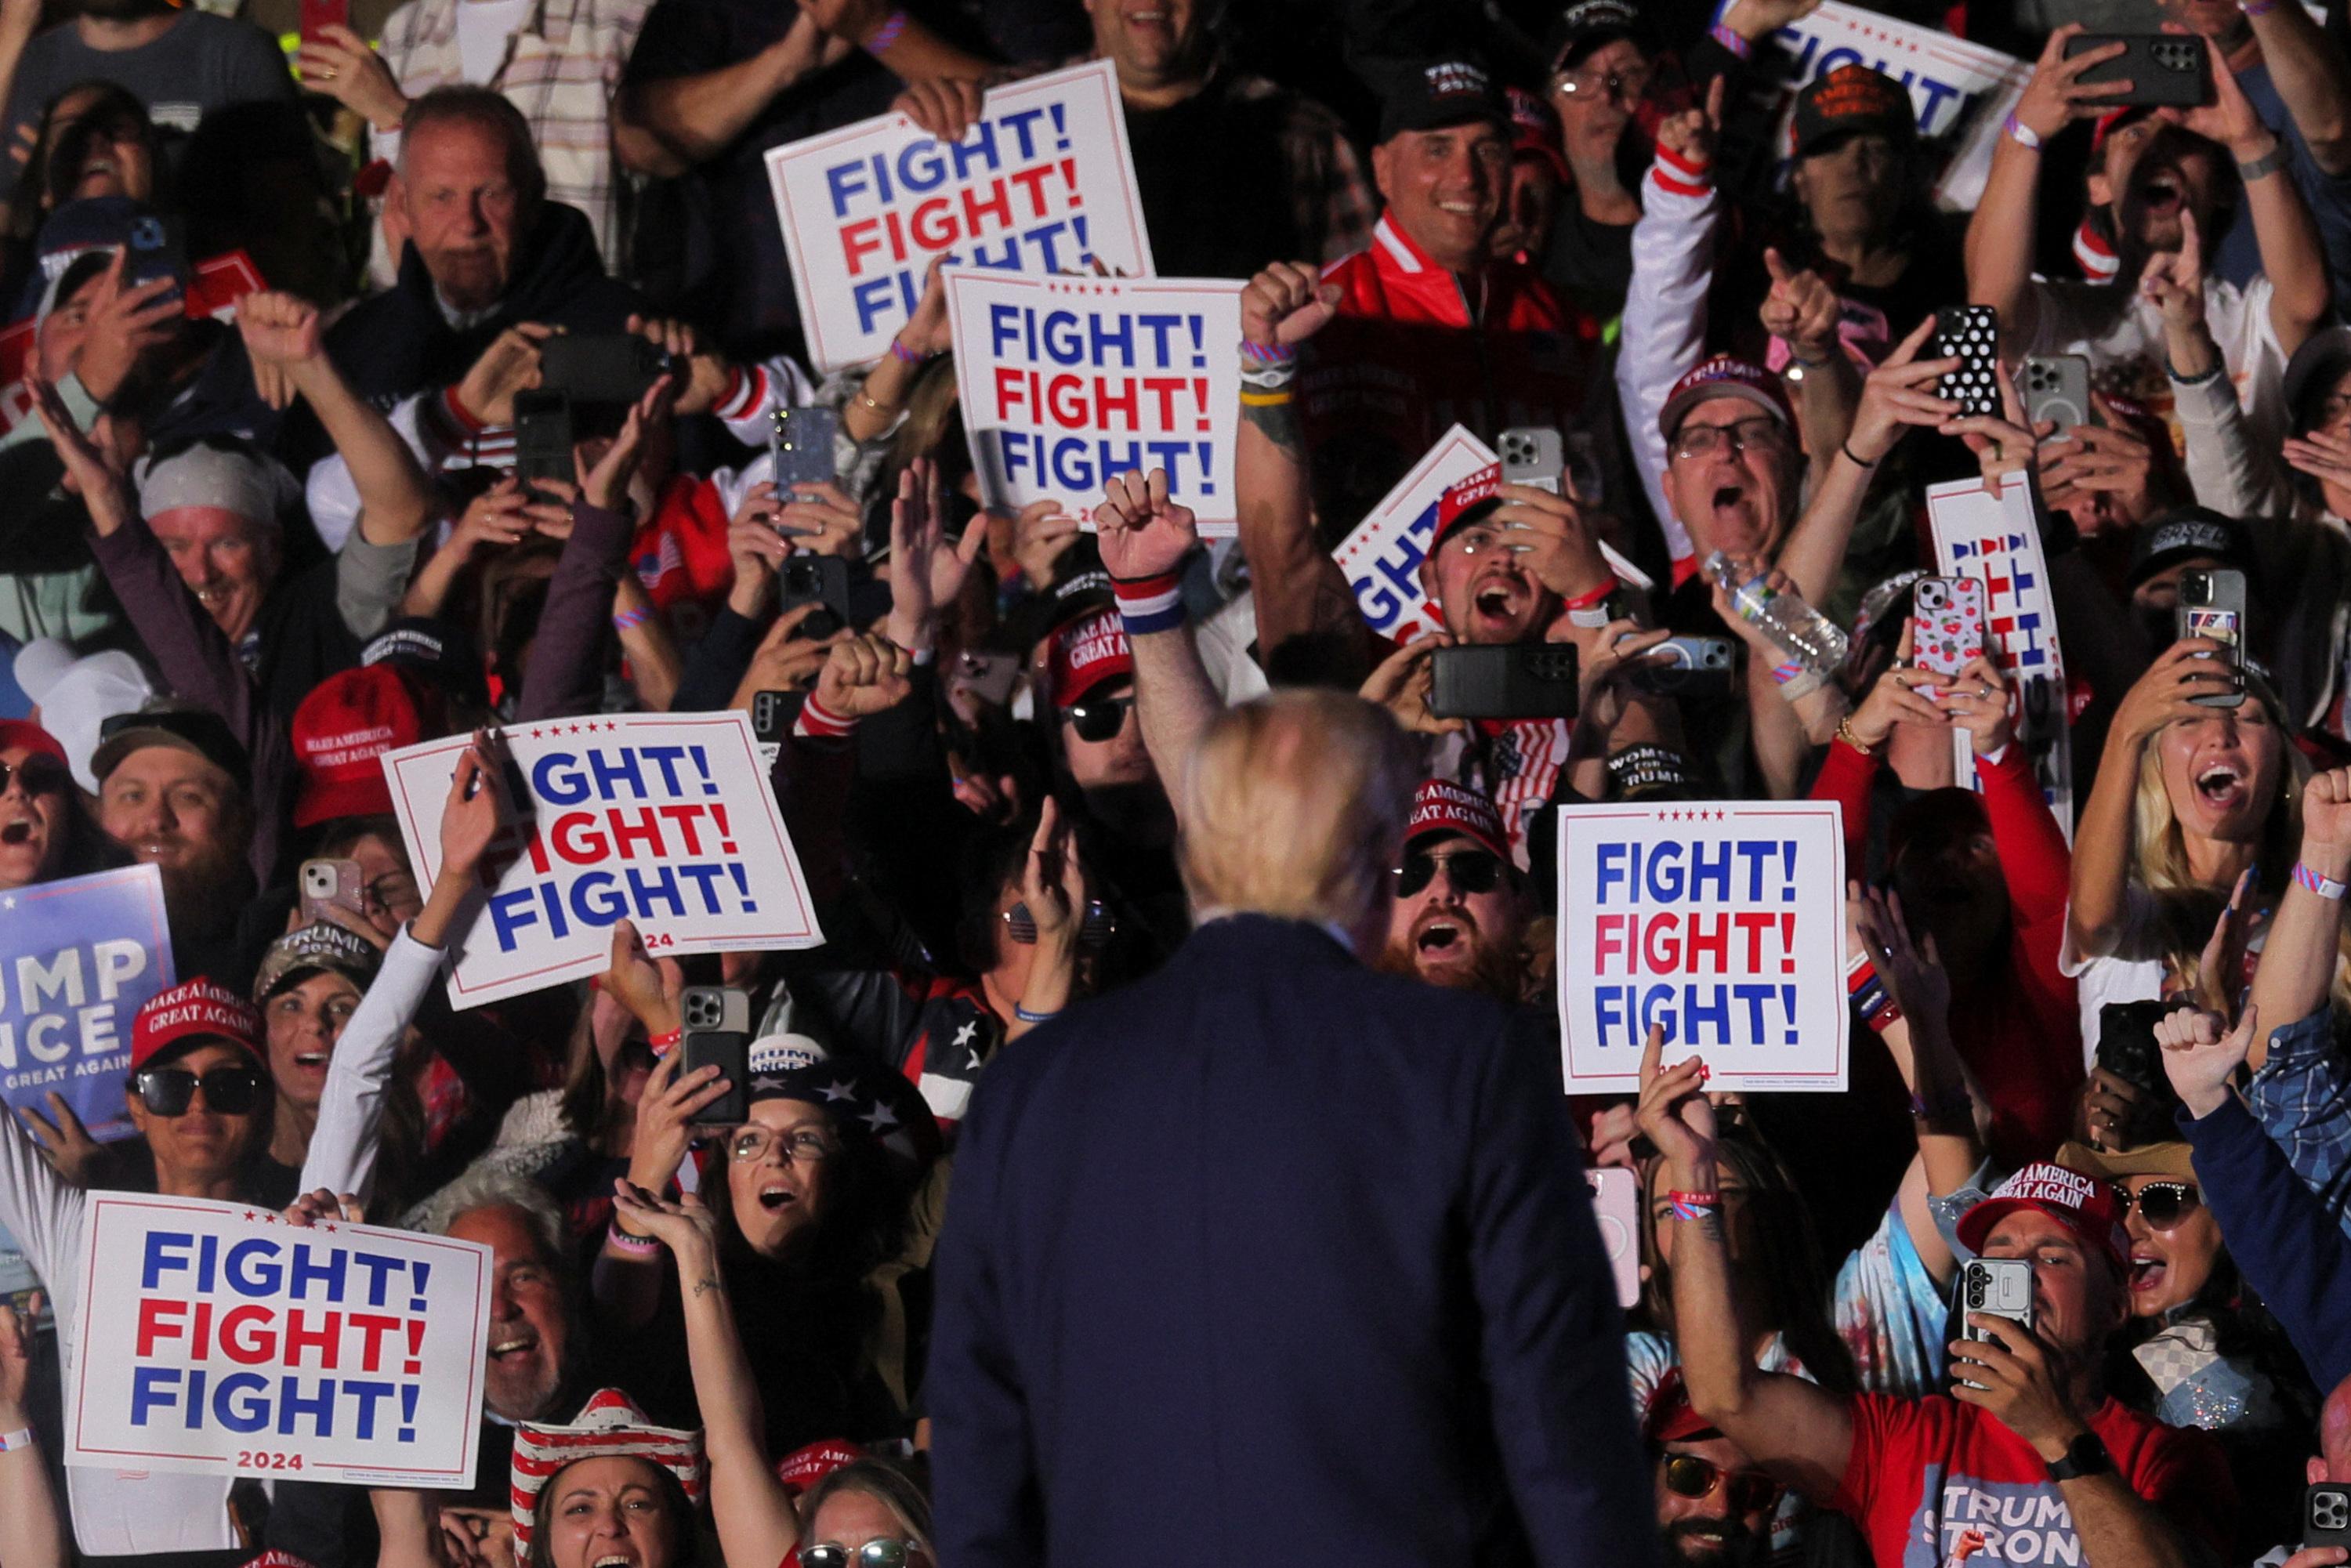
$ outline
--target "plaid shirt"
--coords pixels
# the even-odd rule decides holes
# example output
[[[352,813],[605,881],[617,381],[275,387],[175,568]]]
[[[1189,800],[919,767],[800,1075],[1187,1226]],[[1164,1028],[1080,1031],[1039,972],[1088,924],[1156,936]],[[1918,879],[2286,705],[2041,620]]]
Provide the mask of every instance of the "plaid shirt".
[[[611,103],[652,0],[540,0],[529,21],[511,37],[505,58],[488,84],[514,103],[529,125],[548,181],[548,197],[579,208],[590,219],[608,270],[619,277],[626,259],[625,195],[612,152]],[[385,24],[380,50],[404,94],[413,99],[434,88],[464,82],[457,33],[458,0],[408,0]]]
[[[2282,1148],[2297,1176],[2318,1196],[2346,1230],[2351,1230],[2351,1068],[2338,1046],[2332,1007],[2322,1007],[2314,1015],[2273,1032],[2266,1062],[2251,1081],[2246,1092],[2247,1105],[2265,1133]]]

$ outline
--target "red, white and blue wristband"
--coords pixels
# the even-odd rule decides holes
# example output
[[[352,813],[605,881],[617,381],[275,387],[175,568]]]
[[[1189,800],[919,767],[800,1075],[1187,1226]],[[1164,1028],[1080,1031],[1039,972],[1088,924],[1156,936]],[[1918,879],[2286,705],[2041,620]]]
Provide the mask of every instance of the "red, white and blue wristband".
[[[1670,1190],[1667,1195],[1672,1219],[1694,1221],[1721,1211],[1722,1204],[1719,1192],[1696,1193]]]
[[[2293,880],[2299,885],[2325,899],[2343,901],[2350,888],[2343,882],[2330,878],[2298,861],[2293,868]]]
[[[1750,57],[1753,47],[1750,41],[1721,23],[1718,23],[1709,27],[1709,37],[1734,56],[1743,60]]]
[[[1168,572],[1140,579],[1112,579],[1112,587],[1125,631],[1132,637],[1180,629],[1187,621],[1181,595],[1179,573]]]
[[[1876,971],[1873,962],[1865,956],[1847,971],[1848,1002],[1869,1029],[1881,1033],[1893,1023],[1903,1019],[1901,1009]]]
[[[0,1453],[29,1449],[36,1444],[35,1433],[29,1428],[21,1428],[0,1434]]]
[[[1658,146],[1649,176],[1660,189],[1669,193],[1691,197],[1705,197],[1712,193],[1711,162],[1694,162],[1666,147]]]
[[[874,32],[864,40],[862,47],[870,54],[878,57],[893,46],[909,23],[910,17],[904,9],[893,11]]]

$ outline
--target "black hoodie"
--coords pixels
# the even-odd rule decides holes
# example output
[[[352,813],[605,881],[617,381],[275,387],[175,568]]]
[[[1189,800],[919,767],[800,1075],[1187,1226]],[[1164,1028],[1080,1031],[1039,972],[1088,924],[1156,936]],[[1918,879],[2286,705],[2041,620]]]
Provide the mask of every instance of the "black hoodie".
[[[327,343],[332,359],[360,393],[382,408],[417,392],[455,384],[499,334],[517,321],[537,321],[580,332],[616,333],[624,330],[627,316],[648,308],[634,290],[605,276],[587,217],[566,204],[545,201],[520,253],[506,294],[487,319],[462,330],[448,324],[422,257],[413,245],[404,246],[395,287],[356,306],[334,327]]]

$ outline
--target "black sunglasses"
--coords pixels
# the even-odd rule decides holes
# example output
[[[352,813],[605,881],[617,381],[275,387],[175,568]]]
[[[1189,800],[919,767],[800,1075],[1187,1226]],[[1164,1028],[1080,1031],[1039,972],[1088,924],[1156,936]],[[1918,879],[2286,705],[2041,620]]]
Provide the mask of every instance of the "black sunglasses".
[[[24,791],[28,796],[62,792],[69,778],[67,767],[49,755],[37,752],[12,765],[0,760],[0,794],[6,794],[12,781],[20,781]]]
[[[1768,1510],[1775,1505],[1782,1492],[1781,1485],[1769,1477],[1754,1471],[1726,1470],[1696,1455],[1668,1454],[1665,1459],[1665,1480],[1670,1490],[1687,1499],[1704,1499],[1719,1485],[1729,1486],[1729,1500],[1734,1511],[1744,1513]]]
[[[1081,947],[1097,948],[1106,946],[1117,930],[1114,917],[1101,900],[1089,899],[1077,936]],[[1039,936],[1032,914],[1024,901],[1016,904],[1000,916],[1008,926],[1008,934],[1014,942],[1022,946],[1033,946]]]
[[[266,1081],[260,1071],[249,1066],[223,1066],[209,1070],[201,1076],[183,1067],[145,1068],[134,1076],[133,1084],[149,1113],[173,1118],[187,1113],[198,1086],[202,1088],[208,1107],[217,1114],[231,1115],[246,1114],[256,1107]]]
[[[904,1568],[923,1551],[919,1544],[911,1541],[884,1538],[871,1541],[853,1550],[838,1544],[827,1543],[802,1547],[797,1555],[801,1568]]]
[[[2151,1228],[2161,1230],[2169,1230],[2200,1205],[2200,1192],[2193,1183],[2178,1180],[2165,1180],[2147,1183],[2135,1195],[2116,1189],[2126,1219],[2131,1207],[2135,1205]]]
[[[1502,869],[1500,859],[1489,852],[1481,850],[1458,850],[1440,855],[1417,852],[1406,854],[1403,865],[1391,869],[1397,898],[1414,897],[1429,884],[1442,865],[1454,889],[1466,896],[1490,893],[1499,884]]]
[[[1126,711],[1134,706],[1134,699],[1132,693],[1116,696],[1083,699],[1061,711],[1063,720],[1072,725],[1080,737],[1090,742],[1102,742],[1114,738],[1123,726]]]

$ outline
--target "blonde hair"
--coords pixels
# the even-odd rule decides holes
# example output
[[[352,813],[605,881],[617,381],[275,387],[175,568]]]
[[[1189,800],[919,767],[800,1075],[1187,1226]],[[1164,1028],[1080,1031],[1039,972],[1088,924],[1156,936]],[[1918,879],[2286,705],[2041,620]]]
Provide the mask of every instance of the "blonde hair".
[[[1183,781],[1184,873],[1195,904],[1355,927],[1375,905],[1405,833],[1420,770],[1406,738],[1384,710],[1357,697],[1330,691],[1292,688],[1227,711],[1212,724],[1191,758]]]
[[[2196,880],[2189,861],[2184,834],[2165,784],[2158,744],[2152,738],[2141,749],[2134,789],[2131,880],[2153,896],[2168,974],[2184,989],[2199,988],[2201,953],[2232,889],[2210,887]],[[2264,819],[2256,854],[2264,884],[2249,890],[2248,899],[2275,898],[2301,847],[2300,798],[2312,766],[2292,739],[2292,727],[2270,687],[2258,681],[2247,681],[2247,700],[2259,703],[2279,745],[2280,772],[2277,792]],[[2351,1000],[2351,927],[2346,927],[2334,988],[2337,1001]]]

